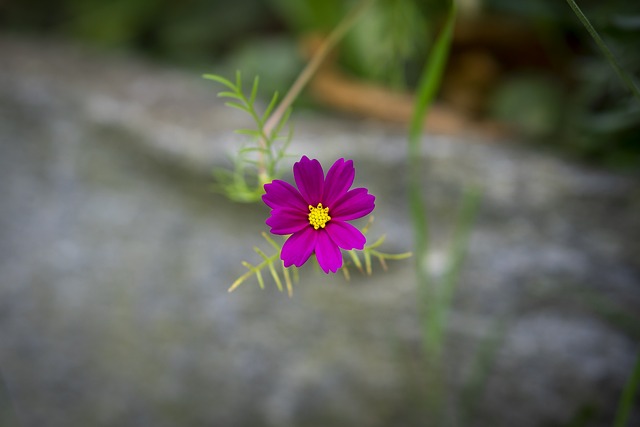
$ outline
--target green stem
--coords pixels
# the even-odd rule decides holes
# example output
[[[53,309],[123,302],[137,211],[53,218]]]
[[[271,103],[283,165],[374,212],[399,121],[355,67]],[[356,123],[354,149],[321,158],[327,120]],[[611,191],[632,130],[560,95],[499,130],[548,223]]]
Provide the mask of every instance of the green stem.
[[[435,302],[427,264],[428,246],[429,242],[426,204],[422,195],[422,175],[421,148],[423,124],[428,110],[437,93],[445,67],[452,38],[457,9],[455,1],[452,1],[450,11],[443,29],[436,40],[422,72],[417,91],[416,101],[409,129],[408,158],[409,172],[409,200],[414,233],[414,242],[416,258],[416,271],[419,287],[421,308],[425,338],[423,342],[427,357],[430,349],[430,340],[426,338],[434,333],[430,329],[437,326],[431,321],[429,314],[430,308]]]
[[[594,40],[597,45],[610,64],[627,87],[638,100],[640,100],[640,91],[630,76],[622,68],[613,54],[584,14],[574,0],[567,0],[568,4]]]
[[[419,296],[419,307],[423,337],[422,344],[425,361],[427,394],[426,399],[427,409],[437,424],[441,419],[443,412],[443,392],[444,382],[442,364],[443,360],[438,350],[440,345],[434,341],[442,338],[442,325],[438,320],[440,316],[438,310],[439,298],[432,283],[427,263],[429,248],[429,234],[426,204],[422,194],[422,157],[421,152],[424,120],[428,110],[436,96],[445,68],[452,39],[457,9],[455,0],[453,0],[444,27],[438,36],[423,68],[417,90],[415,103],[408,136],[409,202],[413,228],[416,259],[415,264]]]
[[[357,21],[361,17],[363,13],[375,0],[362,0],[338,25],[329,35],[324,41],[320,47],[313,55],[310,61],[299,75],[285,96],[270,116],[266,121],[263,128],[265,135],[270,135],[271,131],[278,125],[284,115],[316,72],[325,59],[328,54],[345,35]],[[265,183],[269,181],[269,177],[263,160],[261,158],[258,163],[259,177],[260,182]],[[265,145],[264,137],[259,140],[259,144],[264,147]]]
[[[623,391],[618,408],[614,425],[614,427],[625,427],[627,424],[630,412],[633,407],[635,397],[640,387],[640,352],[638,354],[633,371]]]
[[[291,106],[302,90],[306,86],[325,59],[328,54],[353,26],[358,20],[364,12],[375,0],[362,0],[338,25],[329,35],[318,49],[313,56],[276,109],[266,122],[264,127],[266,135],[270,133],[280,120],[287,109]]]
[[[449,264],[442,279],[437,297],[437,303],[432,309],[435,313],[429,317],[434,325],[431,326],[432,331],[429,337],[430,341],[428,346],[437,358],[442,355],[442,348],[450,310],[455,295],[473,226],[478,211],[480,198],[480,191],[476,188],[465,192],[454,226],[454,237],[448,255]]]

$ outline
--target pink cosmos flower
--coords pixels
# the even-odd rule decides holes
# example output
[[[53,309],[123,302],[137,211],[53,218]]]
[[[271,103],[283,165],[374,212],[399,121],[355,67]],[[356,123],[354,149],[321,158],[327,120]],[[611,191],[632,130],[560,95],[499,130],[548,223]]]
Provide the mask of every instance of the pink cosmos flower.
[[[365,236],[355,227],[346,221],[358,219],[370,213],[375,207],[373,195],[369,194],[367,188],[357,188],[349,190],[356,175],[352,160],[339,159],[331,167],[325,177],[320,161],[303,156],[293,167],[294,176],[298,189],[283,180],[276,180],[264,185],[265,193],[262,197],[264,203],[271,208],[271,214],[265,223],[271,227],[271,233],[282,235],[291,234],[282,247],[281,255],[285,268],[294,265],[300,268],[314,252],[318,262],[324,273],[335,272],[344,264],[340,248],[347,250],[355,249],[362,250],[366,242]]]

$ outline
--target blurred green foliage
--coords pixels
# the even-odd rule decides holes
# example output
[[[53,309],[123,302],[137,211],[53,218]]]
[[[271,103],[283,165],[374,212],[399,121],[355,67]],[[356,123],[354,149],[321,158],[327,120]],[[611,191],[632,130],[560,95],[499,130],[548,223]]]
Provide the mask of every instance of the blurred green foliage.
[[[340,48],[339,60],[344,69],[361,78],[383,83],[397,89],[404,89],[407,85],[414,86],[436,31],[434,23],[441,23],[448,8],[449,0],[378,0],[367,11],[359,23],[349,32]],[[328,33],[335,25],[353,6],[356,1],[332,0],[269,0],[290,28],[297,34],[305,34],[311,32]]]
[[[17,2],[0,2],[0,25],[11,30],[28,31],[64,36],[107,47],[137,50],[175,61],[203,63],[204,59],[219,56],[231,51],[244,41],[271,31],[279,22],[265,1],[247,0],[235,0],[231,3],[223,0],[186,0],[182,1],[160,0],[24,0]]]
[[[569,154],[593,163],[618,168],[640,169],[640,102],[622,83],[611,66],[598,50],[588,33],[565,2],[550,0],[515,2],[507,0],[486,0],[487,12],[509,13],[527,20],[540,32],[540,38],[546,41],[550,54],[558,60],[568,61],[568,73],[563,76],[562,87],[539,69],[538,76],[529,76],[529,88],[525,90],[526,82],[520,81],[521,85],[513,85],[513,79],[505,84],[511,84],[515,92],[526,90],[529,94],[523,94],[521,99],[531,101],[534,112],[523,123],[525,132],[536,137],[544,137],[552,145]],[[640,3],[633,0],[616,0],[604,2],[593,0],[576,1],[625,71],[638,81],[640,70]],[[504,115],[504,106],[498,106],[505,96],[514,101],[517,96],[503,87],[496,94],[493,107],[502,108],[497,117]],[[530,132],[533,119],[541,114],[546,105],[547,110],[555,113],[549,116],[550,122]],[[528,106],[515,106],[511,113],[515,115],[515,123],[520,124],[523,118],[520,110]]]
[[[231,3],[221,0],[186,0],[178,2],[167,0],[22,0],[0,2],[0,26],[5,30],[73,38],[104,47],[139,51],[163,60],[229,75],[239,68],[247,75],[260,74],[262,84],[261,95],[286,90],[303,65],[295,50],[298,38],[306,33],[328,33],[354,5],[357,0],[236,0]],[[549,0],[515,2],[508,0],[468,0],[460,3],[461,15],[506,16],[523,22],[539,39],[549,60],[548,68],[503,68],[499,83],[493,88],[486,112],[509,122],[532,139],[585,160],[600,164],[640,168],[640,104],[620,82],[566,2]],[[442,23],[448,0],[378,0],[340,46],[338,61],[343,70],[353,76],[403,90],[415,89],[421,68]],[[579,5],[627,72],[637,80],[640,73],[640,2],[633,0],[579,0]],[[526,56],[529,52],[513,51],[511,57]]]

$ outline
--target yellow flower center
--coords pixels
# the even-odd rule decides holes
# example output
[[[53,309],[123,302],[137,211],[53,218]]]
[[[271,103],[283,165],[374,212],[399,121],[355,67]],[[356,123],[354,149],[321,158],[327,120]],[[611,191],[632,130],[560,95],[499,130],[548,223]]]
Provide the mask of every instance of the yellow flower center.
[[[325,228],[326,223],[332,218],[328,214],[329,208],[323,208],[322,203],[319,203],[316,208],[309,204],[309,209],[310,213],[308,215],[309,222],[314,228],[316,231],[320,228]]]

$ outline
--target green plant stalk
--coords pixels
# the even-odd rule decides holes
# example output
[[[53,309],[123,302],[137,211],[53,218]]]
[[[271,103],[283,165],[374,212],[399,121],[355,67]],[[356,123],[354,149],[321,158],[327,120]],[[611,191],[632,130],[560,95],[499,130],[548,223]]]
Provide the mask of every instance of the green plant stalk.
[[[449,263],[439,287],[440,293],[437,297],[437,302],[432,309],[434,313],[429,317],[432,323],[431,334],[426,338],[431,341],[426,344],[432,353],[434,358],[438,359],[442,357],[442,348],[449,314],[466,254],[469,241],[479,206],[480,196],[480,191],[477,188],[465,191],[462,201],[454,226],[453,242],[447,257]]]
[[[453,1],[444,27],[436,40],[422,72],[417,91],[416,101],[409,129],[408,154],[409,176],[409,200],[412,223],[414,231],[414,242],[416,258],[416,272],[421,294],[420,299],[423,317],[423,331],[431,328],[428,321],[428,313],[432,295],[431,279],[428,270],[427,262],[429,234],[426,204],[422,196],[421,175],[421,146],[423,125],[426,114],[437,93],[445,67],[452,38],[457,8]],[[425,351],[431,350],[425,347]]]
[[[473,425],[472,418],[477,407],[478,399],[484,390],[492,367],[495,361],[497,352],[500,346],[504,341],[509,323],[507,319],[503,319],[494,321],[488,333],[483,338],[479,344],[479,348],[475,352],[470,374],[463,389],[458,411],[459,421],[458,425],[462,426]]]
[[[625,427],[627,424],[630,412],[634,405],[634,401],[640,387],[640,353],[639,351],[633,371],[623,391],[618,407],[614,424],[614,427]]]
[[[419,296],[419,307],[423,337],[422,341],[427,383],[427,402],[428,410],[437,423],[441,418],[444,379],[441,365],[442,361],[438,354],[434,339],[442,340],[441,325],[437,320],[438,299],[428,268],[429,233],[426,203],[422,195],[421,176],[421,148],[423,125],[426,114],[436,95],[444,72],[452,39],[457,9],[455,0],[451,4],[445,24],[437,38],[423,68],[417,90],[416,99],[408,135],[409,201],[414,237],[414,243],[416,258],[415,265]]]
[[[283,99],[265,123],[264,132],[268,136],[272,130],[280,121],[282,117],[314,75],[329,53],[335,46],[346,34],[360,18],[366,10],[375,0],[362,0],[357,6],[353,8],[329,35],[314,54],[309,62],[297,78]],[[264,146],[264,140],[260,142]]]
[[[250,270],[241,276],[228,288],[228,293],[232,292],[241,284],[246,280],[260,271],[266,266],[272,263],[279,257],[279,252],[270,257],[266,258],[259,265],[253,266],[250,264],[245,262],[242,264]]]
[[[630,76],[626,73],[610,50],[606,45],[598,33],[584,14],[574,0],[567,0],[567,2],[575,14],[589,33],[607,60],[614,69],[620,78],[635,97],[640,101],[640,91]]]

